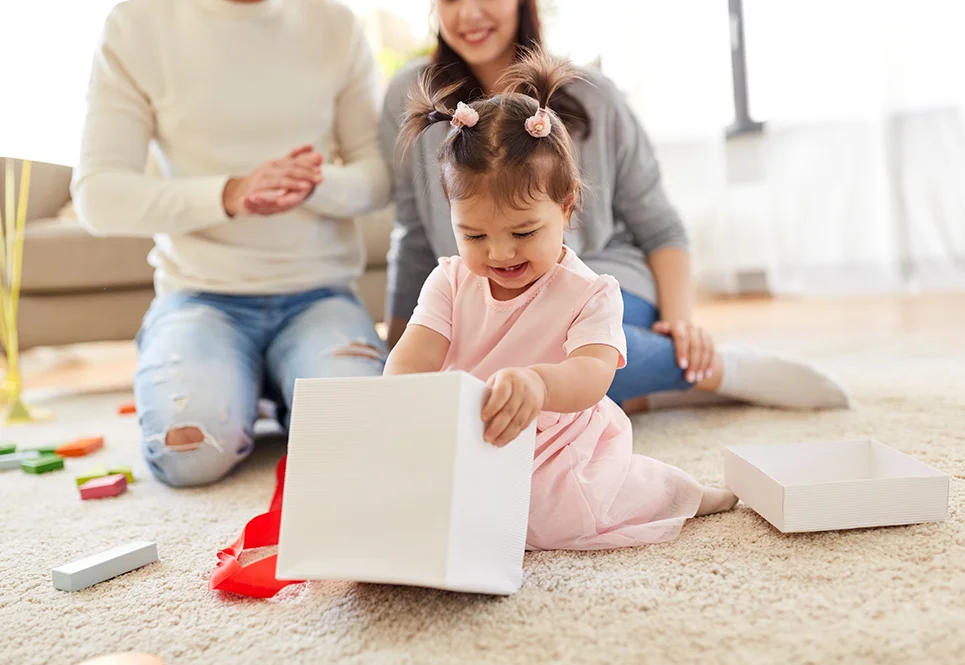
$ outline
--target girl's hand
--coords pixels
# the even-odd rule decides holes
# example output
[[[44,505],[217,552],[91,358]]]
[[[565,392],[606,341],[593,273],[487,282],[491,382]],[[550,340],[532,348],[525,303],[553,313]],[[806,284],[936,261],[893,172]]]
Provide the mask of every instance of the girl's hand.
[[[482,419],[486,426],[484,437],[486,441],[498,447],[503,447],[513,440],[532,423],[541,410],[546,398],[546,386],[542,379],[535,371],[525,368],[509,368],[498,371],[491,376],[486,384],[492,389],[482,411]]]
[[[686,380],[691,383],[697,383],[712,375],[712,367],[715,350],[712,338],[708,333],[698,326],[682,320],[676,322],[658,321],[653,326],[654,332],[672,337],[680,368],[686,371]]]

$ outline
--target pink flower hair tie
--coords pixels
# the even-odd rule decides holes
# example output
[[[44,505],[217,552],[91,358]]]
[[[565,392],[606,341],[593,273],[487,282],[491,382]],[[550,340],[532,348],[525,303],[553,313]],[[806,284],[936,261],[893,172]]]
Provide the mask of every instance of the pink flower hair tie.
[[[451,121],[451,125],[458,128],[468,127],[472,127],[478,122],[479,116],[477,111],[463,102],[459,102]]]
[[[534,116],[530,117],[525,122],[525,129],[530,135],[536,138],[542,138],[548,136],[551,132],[552,126],[550,116],[545,108],[539,108]]]

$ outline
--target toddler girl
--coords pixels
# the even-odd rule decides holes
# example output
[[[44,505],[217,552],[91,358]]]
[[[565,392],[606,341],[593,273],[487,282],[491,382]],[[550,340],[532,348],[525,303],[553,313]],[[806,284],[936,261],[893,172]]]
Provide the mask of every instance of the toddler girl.
[[[442,120],[450,124],[440,155],[442,185],[450,204],[460,256],[441,259],[423,287],[417,307],[403,335],[386,362],[385,374],[463,370],[488,383],[491,391],[482,411],[487,442],[503,447],[535,420],[537,435],[527,546],[534,549],[599,549],[655,543],[675,538],[686,518],[732,509],[737,498],[727,490],[701,486],[684,471],[632,452],[631,421],[606,395],[616,370],[626,365],[621,291],[614,277],[594,274],[563,242],[564,231],[581,197],[581,184],[572,141],[559,117],[546,106],[554,91],[576,75],[568,65],[533,51],[507,72],[499,89],[506,92],[449,110],[440,104],[453,90],[433,90],[431,71],[426,74],[410,100],[399,141],[402,152],[429,127]]]

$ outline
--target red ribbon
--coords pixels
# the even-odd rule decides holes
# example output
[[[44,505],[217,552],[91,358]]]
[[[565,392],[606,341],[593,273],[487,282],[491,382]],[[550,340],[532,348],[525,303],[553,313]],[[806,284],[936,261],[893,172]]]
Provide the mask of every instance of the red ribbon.
[[[268,511],[251,519],[242,530],[238,538],[228,547],[217,552],[219,561],[210,578],[209,589],[260,598],[269,598],[288,585],[302,583],[298,581],[279,581],[275,576],[277,554],[259,560],[243,566],[237,558],[243,550],[275,545],[278,545],[281,516],[283,490],[287,455],[279,461],[276,471],[276,489]]]

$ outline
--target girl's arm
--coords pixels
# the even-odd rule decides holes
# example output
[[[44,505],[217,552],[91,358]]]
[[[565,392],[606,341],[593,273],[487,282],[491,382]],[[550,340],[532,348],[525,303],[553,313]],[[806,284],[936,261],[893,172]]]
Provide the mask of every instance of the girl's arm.
[[[386,340],[390,349],[395,347],[404,333],[407,325],[407,320],[396,316],[388,317]]]
[[[545,398],[541,410],[563,413],[578,412],[589,408],[600,402],[606,394],[613,380],[617,365],[619,353],[614,347],[600,344],[592,344],[575,349],[562,363],[534,365],[529,368],[539,376],[545,387]]]
[[[626,342],[623,326],[623,301],[619,285],[614,277],[603,276],[590,285],[587,298],[569,327],[563,349],[567,358],[559,363],[538,364],[520,368],[507,368],[494,373],[487,382],[491,392],[483,407],[482,416],[485,425],[484,440],[501,447],[513,440],[543,411],[562,413],[578,412],[592,407],[601,401],[609,389],[617,368],[625,366]]]
[[[556,364],[542,364],[521,368],[507,368],[494,373],[487,382],[491,391],[484,405],[481,416],[485,424],[484,440],[501,447],[511,442],[544,410],[561,413],[579,412],[593,406],[601,401],[609,388],[619,360],[619,351],[614,347],[602,344],[589,344],[578,348],[570,353],[566,360]]]
[[[450,346],[449,340],[441,334],[424,326],[413,324],[407,327],[398,342],[388,356],[383,374],[390,375],[437,372],[441,370]]]

